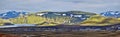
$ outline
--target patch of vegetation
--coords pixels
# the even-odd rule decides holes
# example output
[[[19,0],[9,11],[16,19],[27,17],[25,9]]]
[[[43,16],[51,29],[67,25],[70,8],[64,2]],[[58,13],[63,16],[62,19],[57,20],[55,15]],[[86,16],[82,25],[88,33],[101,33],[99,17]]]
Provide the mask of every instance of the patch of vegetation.
[[[9,20],[15,24],[24,24],[25,23],[30,24],[34,24],[46,26],[51,26],[59,24],[66,22],[68,22],[70,20],[69,17],[57,17],[53,19],[51,18],[47,18],[39,16],[33,15],[28,15],[26,18],[22,16],[21,16],[17,18],[9,19]]]
[[[80,25],[91,26],[100,26],[111,25],[115,24],[120,23],[120,20],[116,19],[118,18],[109,18],[98,15],[95,15],[82,22],[81,23]]]
[[[9,23],[7,22],[12,23],[10,21],[6,19],[1,19],[0,17],[0,26],[1,26],[5,23]]]

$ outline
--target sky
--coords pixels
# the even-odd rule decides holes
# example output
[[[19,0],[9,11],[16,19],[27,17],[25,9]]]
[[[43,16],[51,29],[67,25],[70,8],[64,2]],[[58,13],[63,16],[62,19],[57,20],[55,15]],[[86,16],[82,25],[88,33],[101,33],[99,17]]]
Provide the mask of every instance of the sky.
[[[47,11],[56,11],[54,12],[61,11],[59,12],[68,11],[83,11],[90,12],[99,13],[109,11],[120,11],[120,0],[0,0],[0,13],[1,13],[13,10],[16,11],[23,11],[32,12]]]

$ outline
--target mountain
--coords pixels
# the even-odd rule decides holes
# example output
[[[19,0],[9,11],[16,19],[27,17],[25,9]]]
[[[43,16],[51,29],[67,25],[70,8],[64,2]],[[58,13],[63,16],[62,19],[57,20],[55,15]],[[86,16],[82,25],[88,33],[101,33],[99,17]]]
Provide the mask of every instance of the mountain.
[[[5,13],[2,13],[0,14],[0,18],[5,19],[15,18],[21,15],[26,15],[28,13],[26,12],[19,12],[13,11],[9,11]]]
[[[85,20],[91,16],[96,15],[95,13],[84,12],[80,11],[69,11],[65,12],[39,12],[33,13],[29,13],[25,19],[24,17],[20,16],[16,18],[8,19],[15,24],[21,24],[26,23],[31,24],[36,24],[42,26],[40,25],[45,26],[53,26],[61,24],[68,24],[66,25],[76,24],[81,22]],[[25,22],[25,21],[26,21],[27,22]]]
[[[112,25],[120,23],[120,20],[116,18],[105,17],[100,15],[96,15],[92,16],[86,20],[80,23],[80,25],[87,26],[103,26],[108,25]]]
[[[23,23],[30,24],[36,24],[42,26],[54,26],[62,24],[69,25],[74,25],[89,26],[98,26],[113,25],[119,23],[120,23],[120,17],[119,19],[117,15],[115,17],[117,18],[110,18],[115,16],[112,16],[112,14],[119,14],[120,13],[116,11],[116,13],[109,12],[105,13],[101,13],[101,15],[94,13],[87,12],[81,11],[74,11],[60,12],[53,12],[49,11],[45,12],[37,12],[29,13],[29,14],[25,12],[18,12],[14,11],[10,11],[5,13],[0,14],[0,18],[1,16],[0,21],[0,25],[2,25],[4,23],[9,22],[15,24],[25,24]],[[23,17],[26,16],[28,17]],[[105,15],[106,14],[108,15]]]
[[[109,11],[101,13],[102,17],[103,16],[109,17],[120,18],[120,12],[118,11]]]
[[[70,20],[71,18],[70,22],[73,23],[81,22],[85,20],[91,16],[96,15],[95,13],[86,12],[80,11],[68,11],[66,12],[39,12],[35,14],[35,15],[47,18],[55,19],[56,17],[60,18],[65,17],[69,17]]]

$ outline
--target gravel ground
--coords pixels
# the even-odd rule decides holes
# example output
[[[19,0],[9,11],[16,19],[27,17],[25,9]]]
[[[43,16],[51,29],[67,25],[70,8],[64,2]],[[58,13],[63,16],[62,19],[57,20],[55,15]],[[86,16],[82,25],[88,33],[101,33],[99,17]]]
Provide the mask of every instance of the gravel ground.
[[[30,37],[120,37],[120,31],[114,32],[108,32],[106,31],[102,32],[104,31],[100,32],[94,32],[90,31],[92,32],[29,32],[18,34],[11,33],[13,34],[9,33],[7,33],[5,34],[1,33],[0,37],[8,37],[8,36],[11,37],[27,37],[25,36]],[[3,36],[3,35],[4,35],[5,36]]]

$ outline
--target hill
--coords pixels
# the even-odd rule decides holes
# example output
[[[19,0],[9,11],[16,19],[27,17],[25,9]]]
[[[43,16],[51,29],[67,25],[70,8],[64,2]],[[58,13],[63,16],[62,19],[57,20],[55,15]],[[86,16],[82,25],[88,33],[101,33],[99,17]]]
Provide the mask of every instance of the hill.
[[[53,19],[42,17],[34,15],[28,15],[26,18],[21,16],[17,18],[10,19],[10,21],[14,23],[15,24],[25,24],[23,23],[31,24],[35,24],[43,26],[52,26],[62,23],[64,23],[64,21],[68,21],[69,19],[66,18],[68,17],[61,18],[55,17],[57,18]]]
[[[53,26],[61,24],[68,24],[66,25],[79,24],[81,22],[82,22],[88,18],[97,14],[88,12],[80,11],[74,11],[60,12],[53,12],[49,11],[45,12],[31,12],[33,13],[20,12],[14,11],[10,11],[5,13],[0,14],[0,15],[2,19],[0,20],[3,21],[3,19],[8,19],[4,21],[8,21],[14,24],[22,24],[26,23],[27,24],[36,24],[42,26]],[[2,25],[4,22],[1,22]],[[3,17],[3,15],[4,15],[4,16]]]
[[[86,26],[100,26],[111,25],[115,24],[120,23],[120,20],[116,18],[110,18],[99,15],[95,15],[91,17],[81,23],[81,25]]]
[[[4,24],[5,23],[9,23],[7,22],[12,23],[8,20],[4,19],[0,18],[0,26]]]
[[[49,12],[51,11],[43,12],[38,12],[26,14],[27,13],[23,12],[9,11],[11,12],[7,12],[6,15],[5,14],[5,13],[2,14],[0,15],[4,17],[0,17],[2,18],[0,20],[0,25],[4,25],[2,24],[8,22],[15,24],[25,24],[23,23],[30,24],[36,24],[42,26],[53,26],[62,24],[69,25],[74,25],[89,26],[100,26],[111,25],[115,24],[120,23],[120,18],[114,18],[108,17],[101,15],[99,15],[94,13],[79,11],[74,11],[60,12]],[[2,15],[4,14],[6,16],[4,16]],[[11,17],[10,15],[11,13]],[[15,18],[14,16],[15,14]]]
[[[96,15],[95,13],[86,12],[80,11],[68,11],[66,12],[41,12],[35,13],[35,15],[47,18],[49,18],[53,19],[57,17],[61,18],[64,17],[69,17],[70,20],[71,18],[70,23],[76,23],[81,22],[85,20],[91,16]]]
[[[79,23],[85,20],[91,16],[96,15],[95,13],[84,12],[80,11],[70,11],[66,12],[43,12],[31,13],[27,14],[29,15],[24,16],[20,16],[16,18],[14,18],[8,19],[15,24],[21,24],[25,23],[30,24],[35,24],[43,26],[52,26],[62,24],[69,24],[67,25],[75,24]]]

